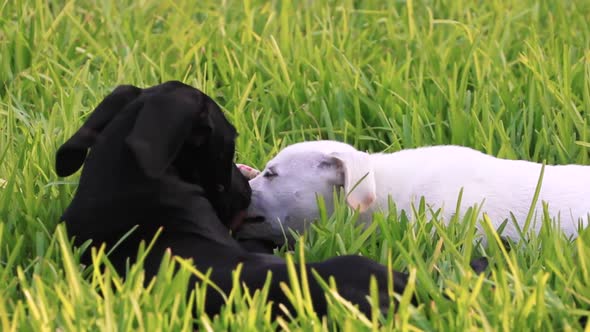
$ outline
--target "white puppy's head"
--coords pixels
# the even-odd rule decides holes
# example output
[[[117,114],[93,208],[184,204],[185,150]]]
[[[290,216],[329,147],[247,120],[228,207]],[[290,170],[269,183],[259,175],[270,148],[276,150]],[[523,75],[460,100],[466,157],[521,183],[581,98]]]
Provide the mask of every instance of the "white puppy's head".
[[[264,170],[249,183],[252,188],[252,200],[247,217],[261,219],[256,223],[245,224],[238,234],[243,238],[254,238],[270,240],[277,244],[284,244],[284,236],[289,228],[302,233],[305,229],[306,225],[319,217],[317,195],[323,196],[329,214],[333,209],[333,189],[344,188],[347,203],[353,208],[358,208],[360,212],[366,211],[375,200],[375,182],[369,154],[357,150],[348,144],[335,141],[313,141],[293,144],[280,151],[273,159],[268,162]]]

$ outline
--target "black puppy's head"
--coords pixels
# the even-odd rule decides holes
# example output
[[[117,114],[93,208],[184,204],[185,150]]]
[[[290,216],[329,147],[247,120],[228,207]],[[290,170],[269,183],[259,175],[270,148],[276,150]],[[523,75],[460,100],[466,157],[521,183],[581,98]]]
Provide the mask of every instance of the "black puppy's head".
[[[241,174],[233,162],[235,146],[236,130],[226,118],[220,108],[209,96],[194,88],[177,81],[171,81],[153,87],[142,89],[129,85],[119,86],[99,104],[81,128],[57,150],[56,161],[56,170],[58,175],[67,176],[78,170],[85,161],[88,150],[105,136],[119,134],[113,128],[127,128],[124,139],[124,144],[133,156],[141,173],[149,180],[159,180],[172,177],[179,177],[183,181],[201,186],[222,222],[227,226],[249,206],[251,192],[248,182]],[[130,121],[134,122],[127,126],[121,122]]]
[[[251,198],[251,189],[248,181],[242,174],[235,165],[232,164],[231,173],[231,182],[228,190],[220,191],[221,187],[208,195],[209,200],[214,207],[220,219],[226,226],[232,230],[239,228],[245,219],[247,209],[250,204]]]
[[[251,199],[251,189],[247,178],[243,176],[233,161],[235,154],[235,141],[237,134],[235,127],[229,122],[220,109],[212,100],[207,97],[208,118],[209,126],[207,137],[201,145],[189,144],[185,145],[180,155],[177,159],[175,165],[181,177],[185,177],[192,181],[196,181],[205,189],[206,195],[223,224],[233,229],[239,225],[244,218]],[[194,157],[202,155],[210,156],[206,159]],[[194,162],[185,162],[186,159],[194,159]]]

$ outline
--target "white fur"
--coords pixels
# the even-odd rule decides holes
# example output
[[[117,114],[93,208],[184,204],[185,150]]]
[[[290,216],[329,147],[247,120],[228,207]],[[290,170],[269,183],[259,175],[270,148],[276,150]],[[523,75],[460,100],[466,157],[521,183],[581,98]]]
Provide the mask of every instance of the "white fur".
[[[462,212],[475,204],[481,205],[481,211],[486,213],[496,228],[513,214],[522,229],[525,222],[541,172],[542,164],[526,161],[497,158],[466,147],[445,145],[403,150],[389,154],[378,153],[370,154],[358,151],[348,144],[334,141],[314,141],[294,144],[285,148],[270,161],[262,173],[250,181],[253,192],[249,216],[263,216],[266,222],[247,226],[240,234],[245,237],[266,238],[282,244],[284,236],[283,230],[290,228],[300,232],[305,230],[307,222],[311,222],[319,216],[316,194],[323,195],[330,214],[333,209],[333,189],[343,187],[348,194],[347,201],[352,208],[359,208],[363,220],[370,221],[373,211],[387,211],[389,196],[394,201],[398,209],[411,213],[412,204],[417,204],[422,196],[433,209],[441,208],[443,220],[447,223],[454,214],[461,187],[463,191],[461,204]],[[542,202],[548,202],[550,216],[559,218],[560,225],[565,234],[576,236],[579,222],[587,226],[590,209],[590,166],[572,165],[551,166],[546,164],[540,194],[536,209],[536,221],[542,214]],[[502,235],[517,239],[518,233],[510,220]],[[279,175],[273,177],[264,176],[272,170]],[[539,231],[540,222],[533,222],[533,229]]]

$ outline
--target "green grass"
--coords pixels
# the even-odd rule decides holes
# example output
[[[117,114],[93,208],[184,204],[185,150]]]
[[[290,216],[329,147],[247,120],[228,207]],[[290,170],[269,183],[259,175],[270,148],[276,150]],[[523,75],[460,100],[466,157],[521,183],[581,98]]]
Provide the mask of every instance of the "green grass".
[[[444,331],[480,330],[581,330],[577,319],[590,313],[590,233],[569,241],[546,218],[543,232],[509,253],[503,252],[489,228],[489,247],[471,245],[476,218],[454,219],[448,226],[421,205],[410,215],[377,216],[374,226],[366,231],[353,225],[354,217],[342,203],[333,215],[325,215],[299,242],[293,260],[315,261],[341,254],[361,254],[398,269],[411,272],[417,294],[423,303],[417,307],[409,306],[406,292],[397,315],[361,317],[329,291],[330,315],[322,320],[310,310],[306,294],[294,286],[291,292],[299,318],[272,322],[263,292],[252,293],[237,286],[228,297],[229,304],[216,318],[202,315],[203,284],[197,286],[189,299],[185,299],[189,274],[198,272],[179,259],[167,261],[156,281],[144,290],[141,265],[133,267],[127,282],[112,273],[79,266],[79,251],[73,249],[58,222],[76,187],[76,177],[58,178],[53,170],[55,149],[78,128],[85,116],[119,83],[145,87],[176,78],[211,94],[238,129],[237,161],[260,168],[281,148],[293,142],[323,138],[342,140],[368,151],[388,151],[433,144],[461,144],[501,157],[560,163],[590,163],[590,2],[582,0],[398,1],[190,1],[186,0],[80,1],[0,0],[0,177],[8,181],[0,193],[0,331],[67,331],[88,330],[191,331],[195,321],[202,331],[255,331],[279,328],[291,330],[421,330]],[[476,276],[468,270],[468,260],[485,254],[494,262],[487,276]],[[104,252],[97,251],[96,262],[105,263]],[[180,273],[171,273],[172,266],[181,264]]]

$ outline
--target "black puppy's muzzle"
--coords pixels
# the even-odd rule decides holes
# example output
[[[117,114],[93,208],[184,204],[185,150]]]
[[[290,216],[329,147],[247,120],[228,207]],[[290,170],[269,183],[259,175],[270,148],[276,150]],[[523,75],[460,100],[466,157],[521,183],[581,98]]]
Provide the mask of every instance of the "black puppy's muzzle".
[[[233,232],[237,231],[244,223],[245,221],[246,212],[247,211],[244,210],[237,212],[231,219],[228,225],[229,229]]]
[[[231,165],[230,171],[231,177],[225,181],[226,185],[220,181],[215,181],[215,179],[208,184],[206,190],[208,199],[209,199],[222,223],[227,227],[232,230],[239,228],[244,221],[251,197],[251,190],[248,182],[241,174],[235,165]]]
[[[250,217],[245,217],[244,222],[243,224],[252,223],[261,223],[265,222],[265,217],[263,216],[252,216]]]

